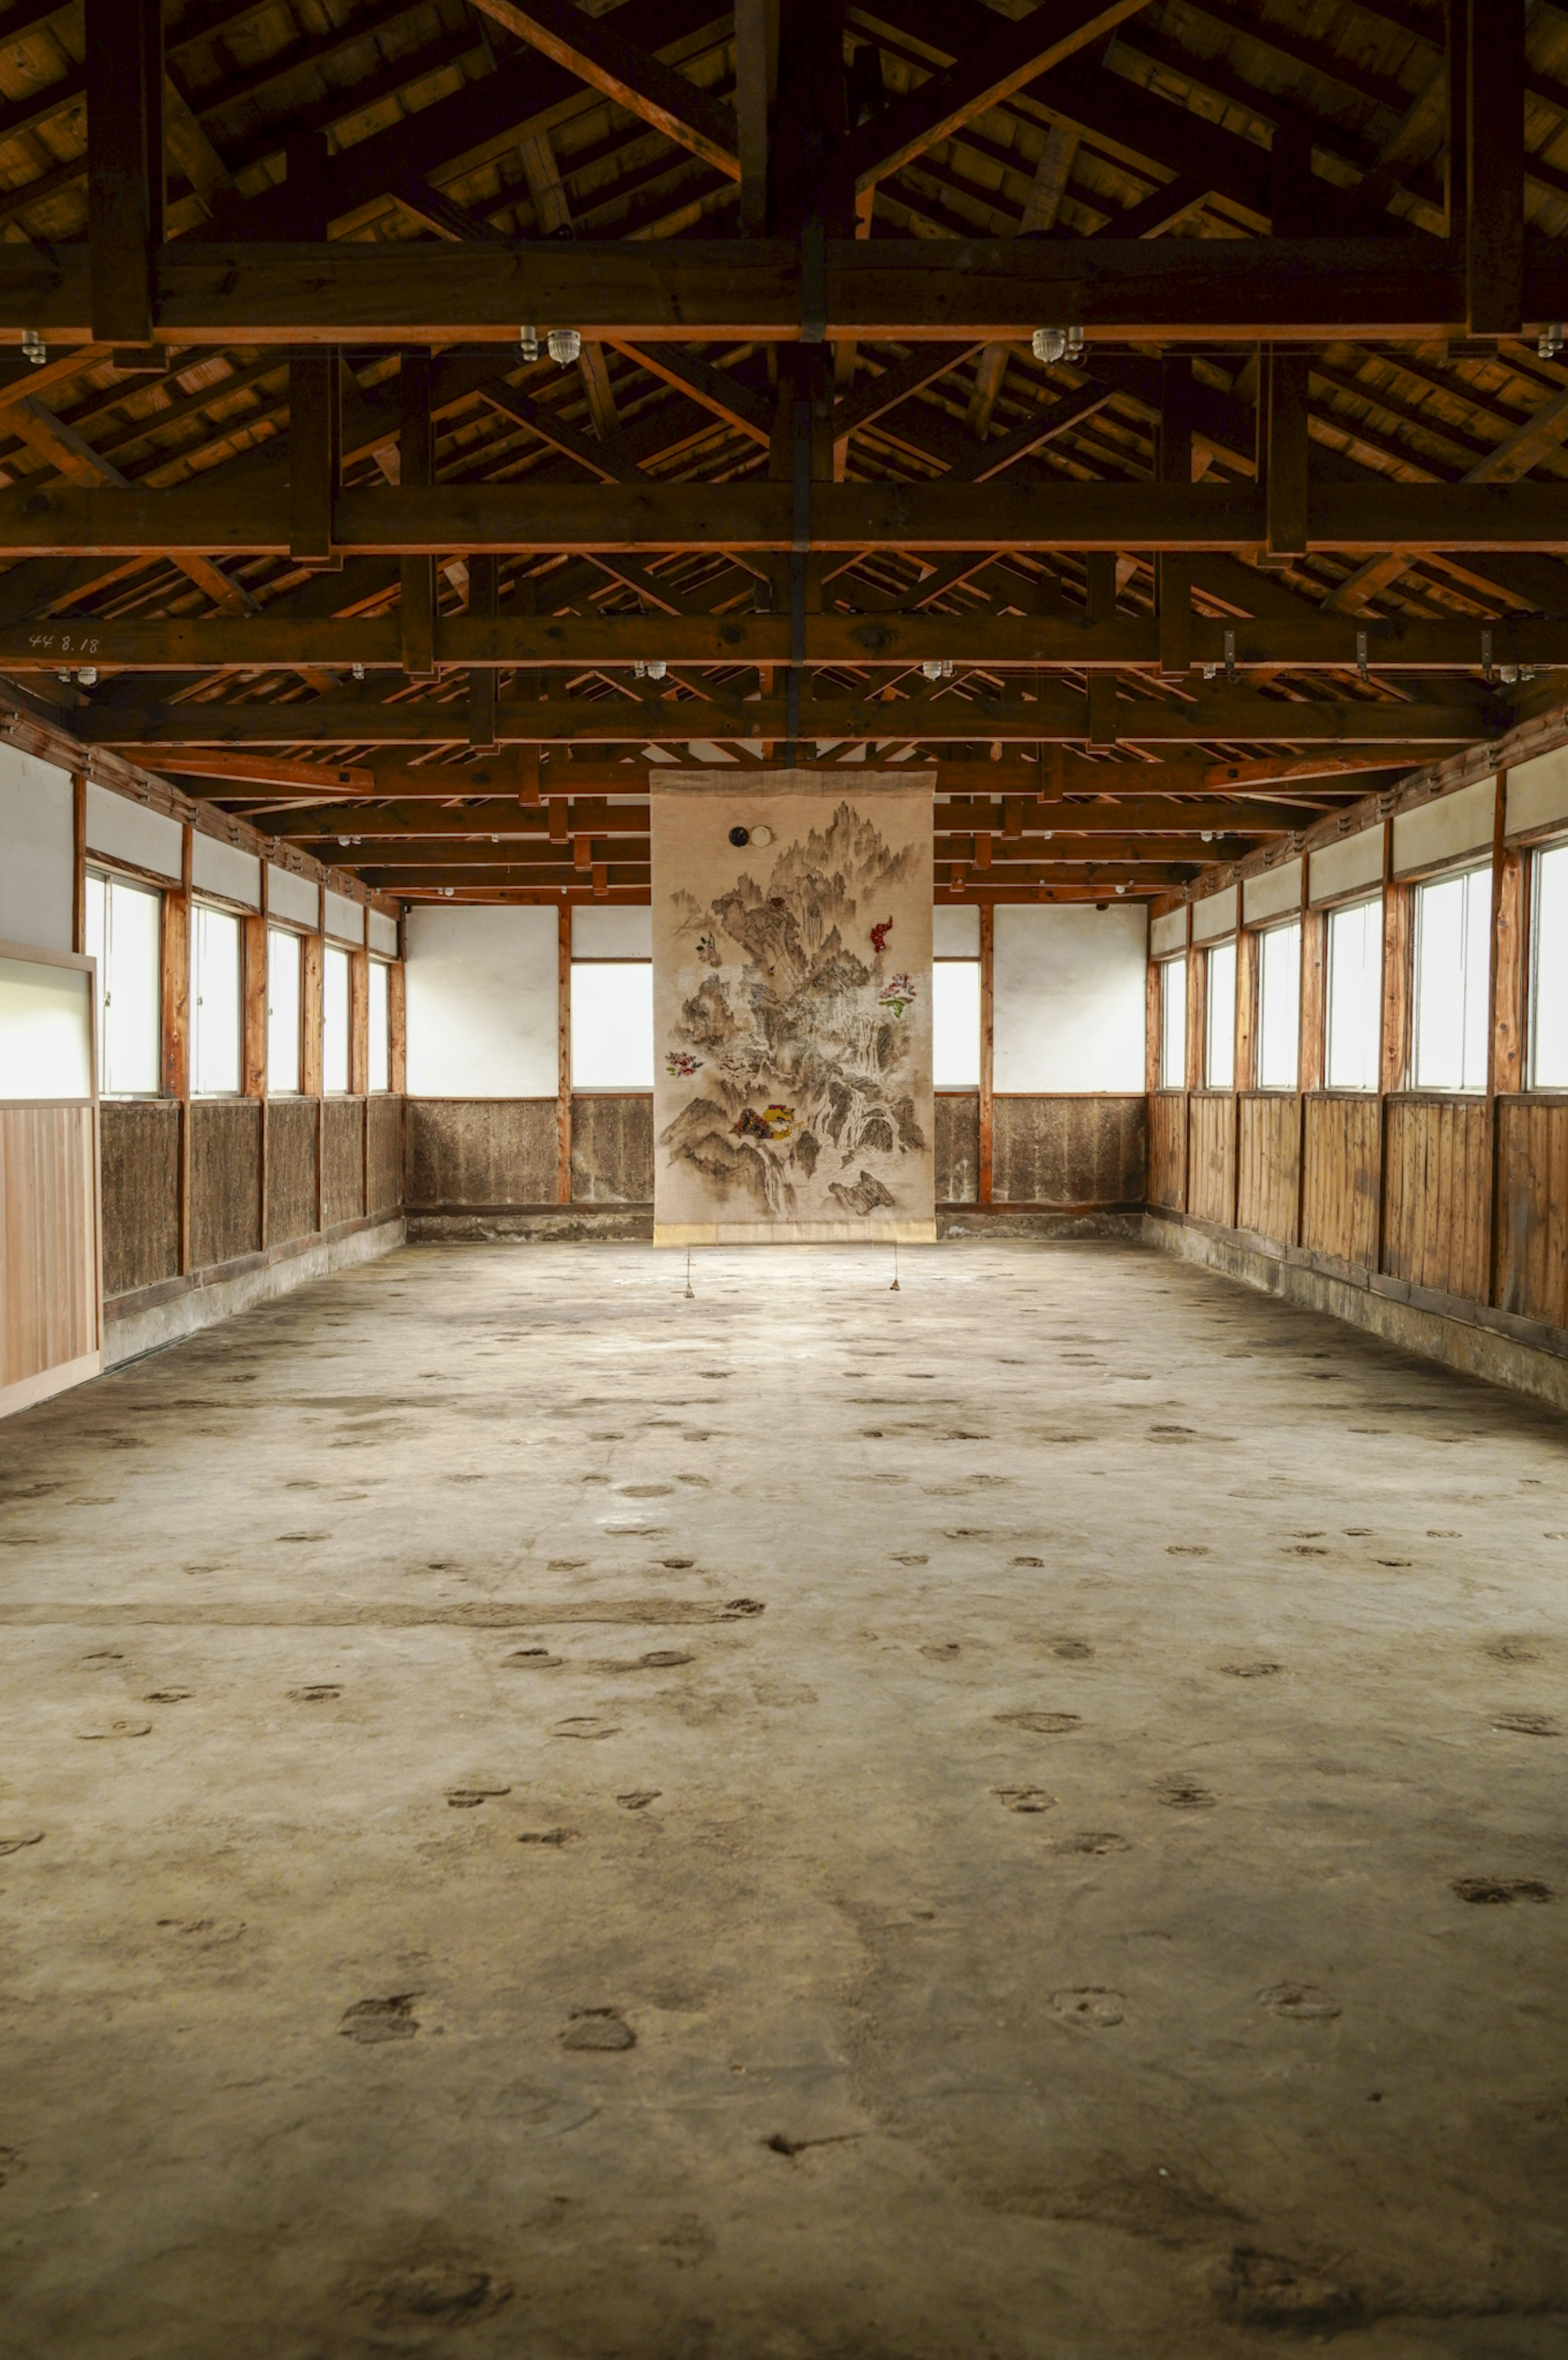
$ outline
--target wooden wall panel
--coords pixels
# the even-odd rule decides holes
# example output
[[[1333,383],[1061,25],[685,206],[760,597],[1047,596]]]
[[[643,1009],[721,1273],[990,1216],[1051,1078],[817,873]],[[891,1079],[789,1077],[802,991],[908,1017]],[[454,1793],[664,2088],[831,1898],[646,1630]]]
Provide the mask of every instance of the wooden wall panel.
[[[993,1202],[999,1204],[1080,1207],[1140,1206],[1145,1200],[1147,1166],[1147,1100],[1139,1096],[996,1096],[993,1101]]]
[[[1236,1140],[1236,1100],[1231,1095],[1194,1093],[1190,1101],[1189,1192],[1188,1211],[1194,1218],[1226,1228],[1232,1226],[1234,1203]]]
[[[1380,1101],[1371,1095],[1308,1097],[1305,1112],[1305,1150],[1301,1244],[1308,1250],[1368,1269],[1376,1268],[1378,1241],[1380,1140]]]
[[[1149,1109],[1149,1141],[1148,1193],[1150,1204],[1176,1210],[1184,1210],[1186,1184],[1188,1100],[1186,1092],[1159,1092],[1150,1098]]]
[[[1485,1302],[1488,1290],[1490,1183],[1490,1129],[1488,1109],[1484,1098],[1393,1098],[1388,1105],[1383,1269],[1388,1274],[1435,1291]]]
[[[572,1201],[647,1205],[654,1199],[653,1100],[649,1093],[574,1094],[571,1103],[571,1155]]]
[[[368,1185],[367,1213],[382,1213],[395,1210],[403,1202],[402,1099],[397,1095],[378,1094],[369,1098],[366,1167]]]
[[[979,1100],[976,1093],[939,1094],[934,1100],[934,1132],[935,1194],[938,1204],[971,1204],[977,1201],[979,1153]]]
[[[323,1101],[321,1159],[321,1218],[323,1230],[364,1214],[364,1138],[365,1099],[355,1097],[336,1095]]]
[[[1295,1244],[1298,1216],[1301,1127],[1301,1100],[1294,1093],[1244,1094],[1238,1101],[1237,1227],[1280,1244]]]
[[[432,1208],[443,1206],[495,1209],[554,1204],[557,1193],[558,1115],[556,1099],[456,1100],[410,1098],[406,1104],[406,1198],[411,1207]]]
[[[177,1275],[179,1266],[180,1105],[171,1099],[103,1101],[100,1109],[104,1295],[111,1298]]]
[[[1497,1151],[1497,1305],[1504,1310],[1559,1327],[1568,1327],[1568,1101],[1546,1098],[1499,1101]]]
[[[311,1234],[315,1227],[317,1186],[317,1101],[307,1097],[273,1098],[267,1101],[267,1235],[269,1246],[283,1244]]]
[[[96,1155],[92,1106],[0,1106],[0,1388],[16,1384],[96,1352],[99,1343]]]
[[[258,1099],[196,1099],[191,1100],[191,1265],[193,1270],[204,1269],[260,1251],[261,1109]]]

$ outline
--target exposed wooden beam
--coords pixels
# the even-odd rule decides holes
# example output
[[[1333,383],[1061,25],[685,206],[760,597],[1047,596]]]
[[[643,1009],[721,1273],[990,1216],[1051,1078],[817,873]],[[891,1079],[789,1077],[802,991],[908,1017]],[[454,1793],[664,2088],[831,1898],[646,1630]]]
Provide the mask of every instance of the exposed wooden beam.
[[[150,344],[155,328],[157,258],[164,238],[163,37],[162,0],[85,0],[87,97],[93,131],[89,167],[90,277],[94,342],[135,347]]]
[[[275,616],[268,610],[249,618],[127,617],[0,624],[0,668],[14,673],[51,672],[66,661],[93,662],[102,672],[252,673],[267,668],[397,671],[404,660],[397,612],[364,617]],[[1483,630],[1490,631],[1494,663],[1568,670],[1568,619],[1429,620],[1400,615],[1364,620],[1296,602],[1290,611],[1255,618],[1191,617],[1191,662],[1251,671],[1356,672],[1363,632],[1367,670],[1376,672],[1479,674],[1484,663]],[[1154,671],[1160,658],[1159,626],[1149,614],[1120,614],[1092,625],[1079,609],[1030,616],[983,608],[954,616],[936,612],[808,613],[804,624],[804,663],[898,672],[931,658],[982,671]],[[681,666],[745,666],[789,661],[789,617],[754,613],[526,614],[510,602],[493,620],[471,610],[435,618],[432,654],[437,668],[623,670],[655,658]]]
[[[1525,0],[1450,0],[1451,6],[1463,7],[1468,16],[1467,119],[1466,300],[1469,333],[1519,335],[1525,319],[1524,148]]]
[[[606,18],[586,16],[567,0],[474,0],[482,12],[562,67],[731,179],[742,178],[735,113],[649,51],[630,41]]]
[[[789,486],[768,482],[567,486],[552,483],[410,484],[405,456],[401,486],[343,490],[332,519],[332,548],[350,554],[625,551],[784,551],[793,546],[796,528]],[[878,548],[934,552],[1176,550],[1226,552],[1267,547],[1265,498],[1252,485],[1118,485],[1062,479],[1018,485],[822,483],[812,492],[811,548],[850,553]],[[230,552],[289,553],[287,481],[274,470],[234,471],[218,498],[207,479],[165,490],[60,485],[0,492],[0,558]],[[1339,552],[1555,550],[1568,544],[1568,483],[1422,485],[1372,478],[1312,484],[1308,534],[1310,549]]]
[[[828,239],[825,253],[826,336],[934,343],[1004,341],[1073,312],[1093,338],[1301,343],[1458,337],[1468,332],[1465,265],[1435,239],[1022,240]],[[690,342],[705,336],[746,341],[796,341],[803,314],[799,247],[773,242],[636,240],[583,247],[552,239],[510,246],[347,241],[286,247],[182,240],[156,253],[154,333],[162,344],[440,344],[515,341],[519,318],[576,324],[586,337]],[[16,344],[29,326],[56,342],[85,341],[93,333],[88,249],[0,246],[0,341]],[[1527,246],[1523,316],[1531,324],[1568,315],[1568,259],[1552,242]]]
[[[990,107],[996,106],[1053,66],[1114,32],[1117,25],[1142,9],[1148,0],[1047,0],[1020,20],[997,22],[967,55],[876,115],[851,137],[849,159],[856,188],[871,187],[899,170]]]

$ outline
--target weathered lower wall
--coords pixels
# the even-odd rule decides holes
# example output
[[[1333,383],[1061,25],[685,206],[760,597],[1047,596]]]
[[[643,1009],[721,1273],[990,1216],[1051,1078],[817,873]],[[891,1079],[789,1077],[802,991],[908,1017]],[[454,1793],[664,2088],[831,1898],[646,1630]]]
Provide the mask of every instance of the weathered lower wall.
[[[335,1266],[356,1237],[376,1226],[379,1251],[401,1237],[403,1100],[380,1094],[374,1098],[244,1099],[105,1101],[101,1109],[105,1360],[120,1360],[182,1335]],[[180,1269],[181,1157],[188,1161],[188,1249]],[[318,1160],[321,1219],[318,1226]]]
[[[937,1204],[975,1204],[978,1196],[979,1164],[979,1093],[940,1093],[934,1100],[934,1144],[935,1196]]]
[[[365,1213],[365,1100],[352,1098],[327,1098],[322,1106],[321,1154],[322,1229],[329,1230]]]
[[[552,1204],[557,1196],[558,1121],[554,1098],[461,1100],[408,1098],[405,1138],[406,1200],[411,1208],[501,1209]]]
[[[189,1109],[191,1262],[193,1268],[205,1269],[261,1250],[261,1105],[258,1099],[193,1100]]]
[[[648,1093],[574,1095],[572,1101],[572,1193],[573,1203],[650,1204],[654,1194],[653,1099]]]
[[[997,1096],[993,1102],[993,1202],[998,1205],[1121,1207],[1142,1205],[1145,1199],[1147,1152],[1147,1109],[1144,1097],[1075,1096]]]
[[[104,1296],[112,1298],[174,1276],[179,1270],[180,1106],[172,1100],[124,1101],[105,1100],[100,1109],[102,1207]]]
[[[1544,1378],[1533,1361],[1510,1375],[1517,1354],[1568,1358],[1568,1099],[1425,1094],[1158,1093],[1151,1097],[1150,1209],[1171,1217],[1159,1233],[1181,1251],[1310,1302],[1402,1341],[1406,1311],[1415,1322],[1410,1347],[1568,1405],[1568,1375]],[[1367,1304],[1399,1304],[1399,1316]],[[1501,1341],[1476,1343],[1476,1330]]]
[[[281,1243],[310,1236],[316,1231],[319,1104],[314,1098],[279,1098],[269,1101],[267,1112],[267,1237],[270,1243]]]

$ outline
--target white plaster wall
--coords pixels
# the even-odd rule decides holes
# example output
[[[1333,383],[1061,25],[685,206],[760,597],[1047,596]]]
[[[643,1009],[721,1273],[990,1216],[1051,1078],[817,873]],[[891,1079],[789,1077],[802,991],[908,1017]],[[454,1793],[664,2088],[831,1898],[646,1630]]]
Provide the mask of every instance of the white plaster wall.
[[[192,881],[195,888],[259,910],[260,903],[261,864],[258,857],[197,832],[192,841]]]
[[[1300,857],[1243,881],[1243,909],[1246,921],[1250,923],[1295,912],[1300,908],[1301,883],[1301,860]]]
[[[329,889],[325,894],[325,933],[338,939],[363,945],[365,936],[365,907],[349,897],[336,893]]]
[[[320,919],[320,891],[316,883],[275,865],[270,865],[267,880],[269,913],[274,917],[315,932]]]
[[[372,951],[391,958],[397,956],[397,925],[396,920],[377,911],[371,910],[367,912],[368,925],[368,946]]]
[[[1236,931],[1238,923],[1239,897],[1236,886],[1232,886],[1192,904],[1192,939],[1196,943],[1216,940]]]
[[[572,954],[577,959],[652,959],[652,912],[650,907],[577,905],[572,911]]]
[[[0,939],[70,953],[72,946],[73,886],[72,789],[68,774],[9,746],[0,746]]]
[[[938,958],[973,959],[980,956],[980,912],[977,906],[969,904],[953,905],[936,905],[933,911],[933,956]]]
[[[1538,828],[1568,818],[1568,745],[1509,770],[1507,783],[1507,829],[1510,835]]]
[[[178,881],[181,877],[183,836],[180,822],[91,781],[86,790],[86,830],[88,849]]]
[[[1152,922],[1150,929],[1150,952],[1153,956],[1161,957],[1184,949],[1187,942],[1187,910],[1183,907],[1167,912]]]
[[[407,1072],[409,1095],[453,1098],[556,1097],[558,1076],[558,913],[546,907],[420,908],[409,911],[407,928]]]
[[[1365,888],[1380,885],[1383,872],[1383,830],[1376,825],[1311,854],[1309,879],[1309,899],[1314,905]]]
[[[1141,904],[1099,911],[1091,906],[1000,904],[996,911],[994,1087],[1002,1093],[1141,1092],[1145,1084],[1147,915]]]
[[[1421,868],[1471,852],[1489,850],[1495,828],[1496,779],[1490,778],[1395,817],[1393,827],[1393,865],[1396,874]]]

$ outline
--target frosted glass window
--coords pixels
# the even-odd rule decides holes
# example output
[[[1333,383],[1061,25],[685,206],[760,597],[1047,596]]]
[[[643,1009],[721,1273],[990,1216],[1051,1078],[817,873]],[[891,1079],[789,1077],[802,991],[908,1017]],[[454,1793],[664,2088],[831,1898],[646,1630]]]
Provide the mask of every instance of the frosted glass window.
[[[384,963],[372,959],[368,967],[368,1060],[367,1088],[373,1092],[385,1092],[390,1087],[390,1056],[388,1000],[388,970]]]
[[[98,1053],[101,1093],[116,1095],[156,1094],[161,1086],[161,895],[91,871],[86,878],[86,950],[98,963]]]
[[[197,1096],[234,1094],[239,1091],[242,997],[240,922],[229,913],[198,903],[192,908],[191,1041],[191,1088]]]
[[[345,1094],[350,1087],[350,990],[349,953],[329,945],[324,951],[322,986],[323,1015],[322,1067],[324,1091],[329,1094]]]
[[[937,1088],[975,1089],[980,1082],[981,973],[979,960],[941,960],[934,963],[932,981],[933,1080]]]
[[[1420,886],[1416,895],[1416,972],[1414,1022],[1414,1078],[1417,1088],[1484,1092],[1486,1085],[1491,916],[1491,870],[1486,866]]]
[[[1301,1000],[1301,926],[1298,921],[1264,931],[1259,940],[1258,1086],[1264,1089],[1295,1090],[1298,1082]]]
[[[1207,954],[1207,1034],[1205,1069],[1206,1087],[1215,1090],[1234,1087],[1236,981],[1236,946],[1234,940],[1214,946]]]
[[[1160,1087],[1179,1090],[1186,1087],[1187,960],[1184,954],[1166,959],[1160,966]]]
[[[1568,1089],[1568,844],[1541,851],[1536,858],[1531,902],[1532,971],[1530,1006],[1531,1053],[1530,1087],[1540,1089]]]
[[[300,1083],[301,1027],[301,938],[285,928],[270,927],[267,938],[267,1088],[274,1094],[298,1093]]]
[[[1380,896],[1332,912],[1329,919],[1326,1080],[1330,1090],[1377,1090],[1379,1084],[1380,1027],[1382,990],[1382,905]]]
[[[573,1089],[652,1089],[653,1083],[652,966],[643,961],[575,962],[571,970],[571,1063]]]
[[[92,1091],[92,1019],[88,971],[8,958],[0,960],[0,1099],[16,1101],[89,1098]]]

